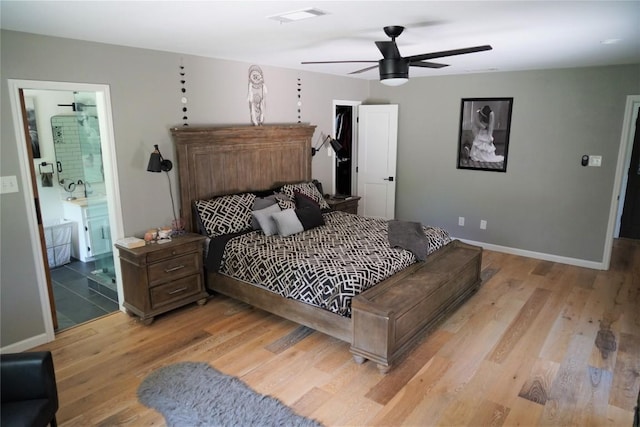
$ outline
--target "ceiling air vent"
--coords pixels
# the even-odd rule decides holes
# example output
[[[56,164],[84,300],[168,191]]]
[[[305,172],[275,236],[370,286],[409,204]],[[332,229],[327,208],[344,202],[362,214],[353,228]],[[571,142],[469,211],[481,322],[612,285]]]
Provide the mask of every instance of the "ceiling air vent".
[[[275,15],[269,16],[268,19],[272,19],[280,22],[281,23],[288,23],[321,16],[326,15],[327,13],[318,9],[314,8],[308,8],[304,9],[295,11],[287,12]]]

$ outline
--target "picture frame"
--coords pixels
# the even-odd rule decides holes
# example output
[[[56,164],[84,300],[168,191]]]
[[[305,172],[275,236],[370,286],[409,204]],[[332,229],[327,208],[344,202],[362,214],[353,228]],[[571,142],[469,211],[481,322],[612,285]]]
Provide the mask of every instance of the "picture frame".
[[[498,172],[506,172],[507,166],[513,98],[462,98],[461,103],[459,131],[457,165],[457,169],[467,169]]]

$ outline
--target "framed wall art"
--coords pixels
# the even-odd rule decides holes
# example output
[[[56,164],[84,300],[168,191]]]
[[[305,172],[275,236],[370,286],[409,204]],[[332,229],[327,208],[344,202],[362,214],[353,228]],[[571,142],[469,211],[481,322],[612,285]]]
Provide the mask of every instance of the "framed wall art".
[[[458,149],[458,156],[457,169],[470,169],[501,172],[506,172],[513,98],[462,98],[461,103]]]

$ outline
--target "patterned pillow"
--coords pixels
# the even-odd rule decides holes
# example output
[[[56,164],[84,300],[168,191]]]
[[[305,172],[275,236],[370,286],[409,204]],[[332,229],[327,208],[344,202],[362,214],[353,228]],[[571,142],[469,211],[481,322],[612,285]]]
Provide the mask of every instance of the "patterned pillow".
[[[306,182],[308,183],[288,184],[281,188],[281,192],[287,195],[293,200],[295,200],[295,192],[298,192],[308,197],[317,202],[321,209],[330,209],[330,207],[326,201],[313,182]]]
[[[277,203],[281,210],[291,209],[295,209],[296,208],[296,204],[294,198],[289,196],[289,195],[282,193],[275,193],[274,196],[277,202]]]
[[[252,212],[253,204],[256,196],[251,193],[243,193],[241,194],[220,196],[213,199],[195,201],[195,205],[201,222],[209,237],[213,237],[231,233],[239,232],[251,228]]]

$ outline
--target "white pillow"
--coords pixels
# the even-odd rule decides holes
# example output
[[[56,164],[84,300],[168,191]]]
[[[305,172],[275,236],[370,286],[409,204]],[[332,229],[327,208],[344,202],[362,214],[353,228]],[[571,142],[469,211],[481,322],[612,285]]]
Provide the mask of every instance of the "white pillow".
[[[304,231],[304,228],[297,216],[294,209],[287,209],[280,212],[273,213],[271,216],[275,222],[277,227],[278,234],[284,237],[288,236]]]
[[[253,217],[256,219],[262,230],[265,235],[268,236],[275,234],[277,234],[278,230],[276,224],[276,223],[272,217],[273,214],[280,212],[280,208],[278,204],[274,204],[265,208],[258,210],[252,212]]]

